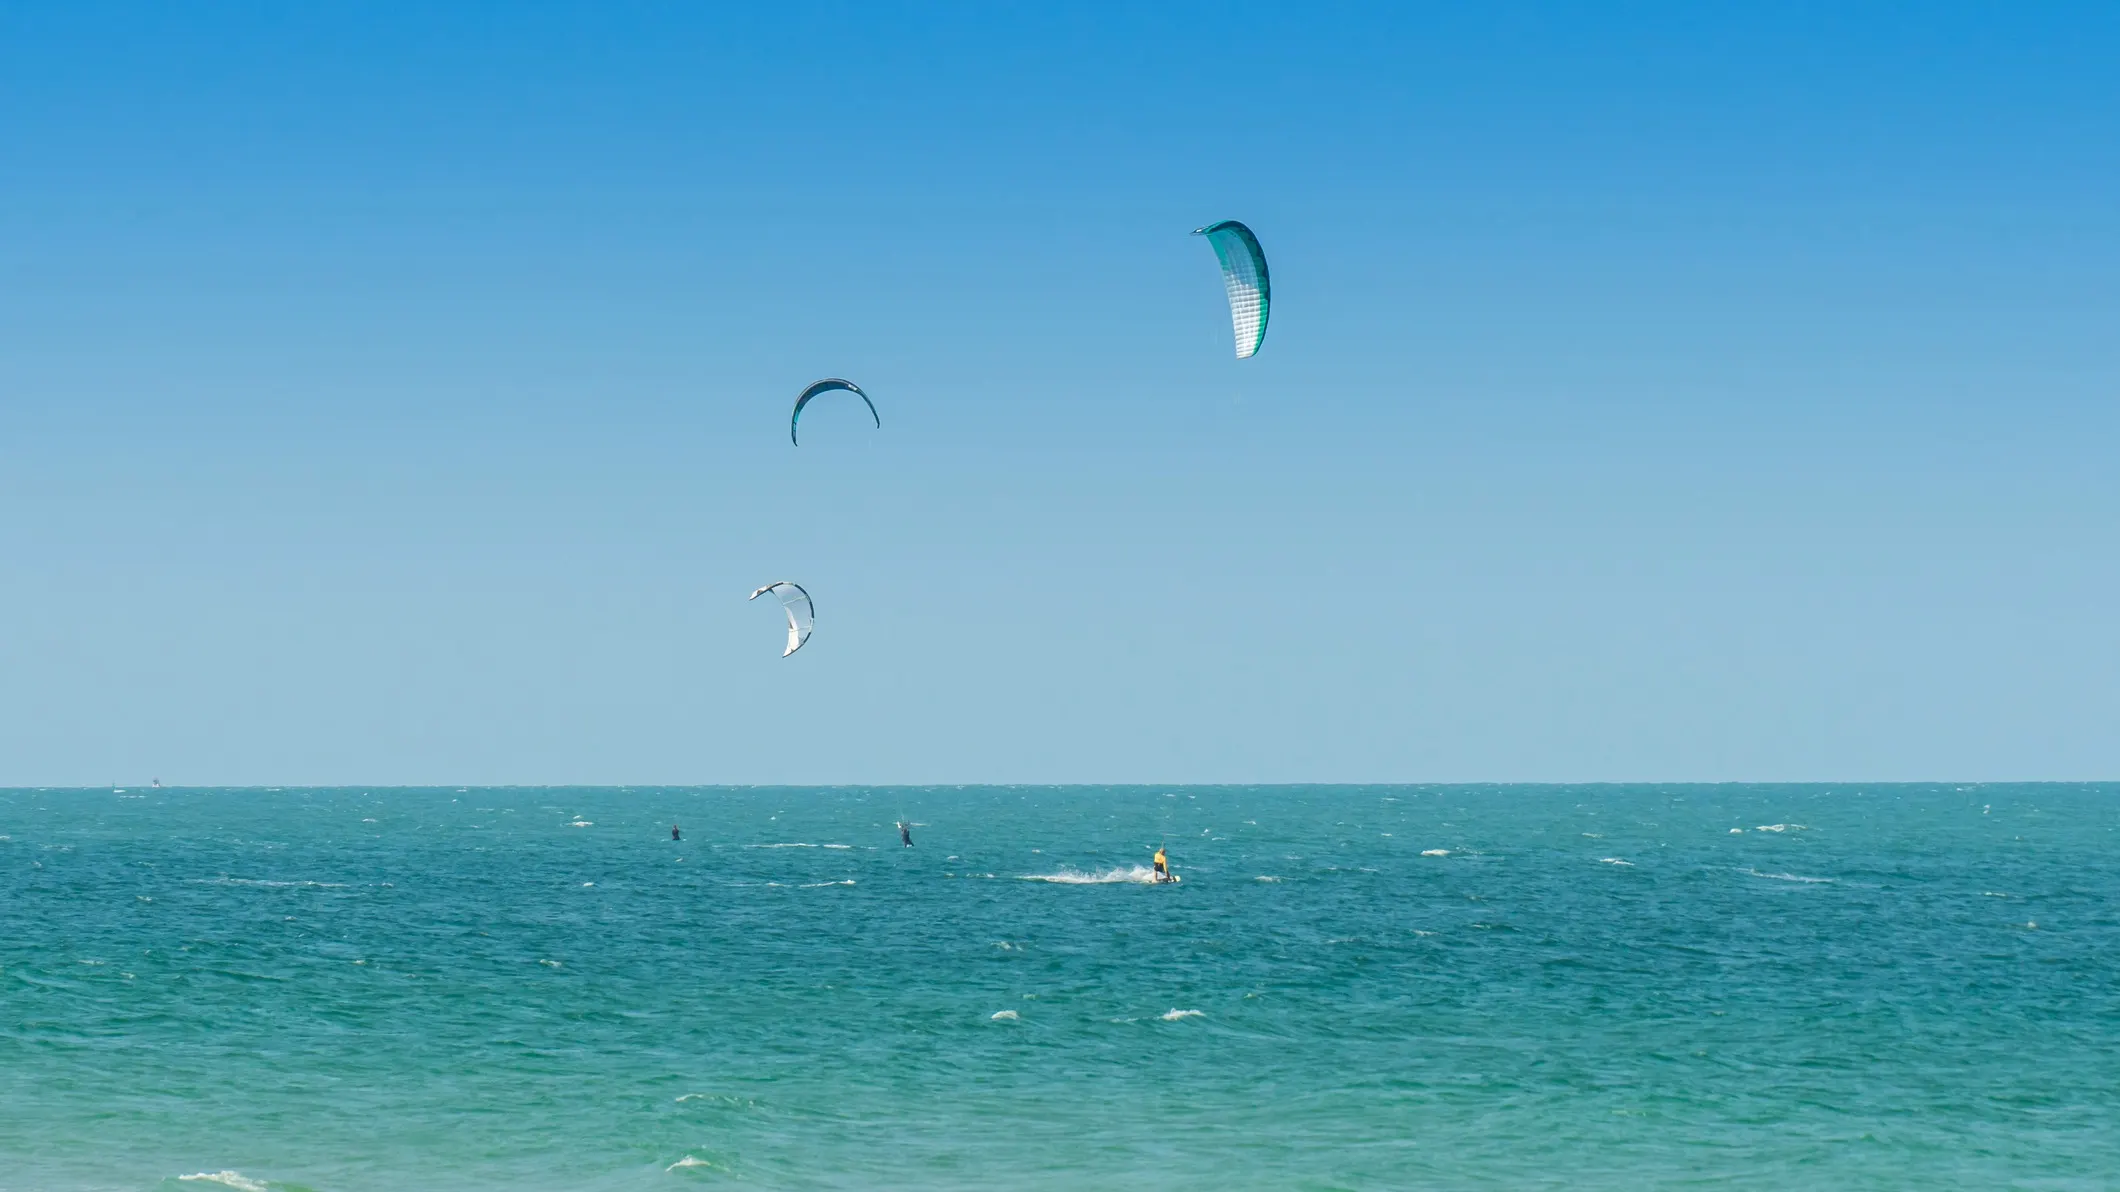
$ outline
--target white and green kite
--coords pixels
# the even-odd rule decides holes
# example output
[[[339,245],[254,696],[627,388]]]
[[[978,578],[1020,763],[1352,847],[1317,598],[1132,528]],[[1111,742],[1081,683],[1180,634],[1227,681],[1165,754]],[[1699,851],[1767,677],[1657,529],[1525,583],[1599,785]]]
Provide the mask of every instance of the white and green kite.
[[[1206,236],[1220,261],[1233,323],[1236,358],[1242,359],[1252,357],[1261,345],[1266,331],[1270,305],[1270,282],[1267,264],[1258,240],[1249,228],[1241,222],[1225,220],[1195,230],[1195,234]]]

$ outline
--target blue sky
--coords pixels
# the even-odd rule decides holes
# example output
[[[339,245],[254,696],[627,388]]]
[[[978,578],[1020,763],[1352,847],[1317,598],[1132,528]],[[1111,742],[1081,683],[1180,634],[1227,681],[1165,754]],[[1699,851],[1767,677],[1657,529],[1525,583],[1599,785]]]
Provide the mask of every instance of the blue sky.
[[[0,20],[0,783],[1249,781],[2109,778],[2120,772],[2120,414],[2120,10],[2086,5],[1155,6],[269,5],[11,5]],[[1219,217],[1248,221],[1272,258],[1277,303],[1262,354],[1235,362],[1211,252],[1189,230]],[[817,594],[818,635],[792,660],[751,587],[788,577]],[[820,403],[793,450],[783,421],[794,392],[826,374],[861,380],[884,417]]]

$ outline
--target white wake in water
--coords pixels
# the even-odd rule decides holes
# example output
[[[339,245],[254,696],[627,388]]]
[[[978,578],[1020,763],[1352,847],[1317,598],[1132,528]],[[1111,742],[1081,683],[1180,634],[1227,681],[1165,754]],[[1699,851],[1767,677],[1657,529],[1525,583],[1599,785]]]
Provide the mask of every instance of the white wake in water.
[[[220,1184],[242,1192],[268,1192],[268,1185],[265,1181],[252,1179],[232,1170],[223,1170],[218,1172],[189,1174],[176,1177],[182,1182],[208,1182]]]
[[[1154,884],[1156,879],[1153,869],[1138,864],[1128,868],[1114,868],[1102,873],[1091,873],[1067,869],[1063,869],[1054,873],[1022,875],[1020,880],[1079,885],[1110,884]]]

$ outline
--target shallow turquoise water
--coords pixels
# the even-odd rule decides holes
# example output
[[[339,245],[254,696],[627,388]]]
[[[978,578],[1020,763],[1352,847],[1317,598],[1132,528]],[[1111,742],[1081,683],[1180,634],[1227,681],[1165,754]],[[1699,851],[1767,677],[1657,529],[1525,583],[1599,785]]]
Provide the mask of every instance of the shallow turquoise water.
[[[2120,786],[245,790],[0,791],[0,1187],[12,1189],[841,1188],[1089,1188],[1142,1180],[1163,1188],[2120,1188]],[[1183,885],[1031,880],[1044,876],[1128,876],[1165,839]],[[914,849],[897,846],[898,818],[916,820]]]

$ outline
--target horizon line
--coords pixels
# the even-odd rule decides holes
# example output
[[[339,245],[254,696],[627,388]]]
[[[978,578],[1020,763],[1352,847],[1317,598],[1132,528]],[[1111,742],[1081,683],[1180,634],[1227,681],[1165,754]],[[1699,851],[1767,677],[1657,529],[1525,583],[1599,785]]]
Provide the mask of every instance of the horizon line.
[[[216,783],[70,784],[0,785],[0,792],[99,792],[231,790],[268,792],[360,789],[384,791],[515,790],[896,790],[950,788],[1057,789],[1118,788],[1272,788],[1295,789],[1389,787],[1465,788],[1662,786],[1669,787],[1798,786],[1802,787],[1923,786],[2091,786],[2120,784],[2120,778],[1894,779],[1638,779],[1301,781],[947,782],[830,782],[820,783],[648,782],[468,783],[463,782],[391,783],[330,782],[320,783]]]

